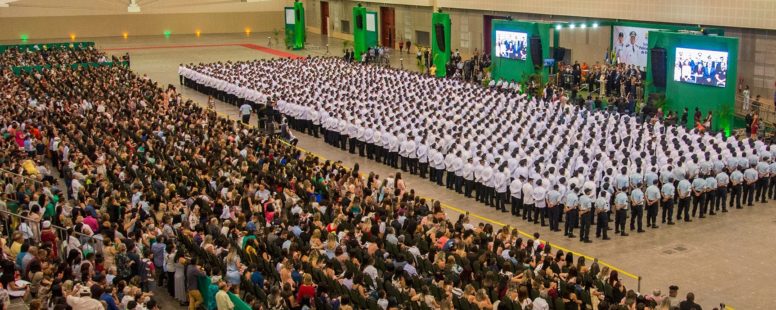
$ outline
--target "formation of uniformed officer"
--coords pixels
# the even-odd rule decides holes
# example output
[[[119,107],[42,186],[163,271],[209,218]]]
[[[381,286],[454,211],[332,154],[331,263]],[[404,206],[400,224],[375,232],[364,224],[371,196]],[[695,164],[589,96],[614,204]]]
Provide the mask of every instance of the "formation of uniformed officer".
[[[643,123],[631,117],[609,112],[592,112],[561,103],[557,94],[543,98],[529,98],[522,94],[500,92],[456,81],[435,79],[408,72],[373,66],[356,66],[331,58],[311,58],[302,60],[281,59],[185,66],[179,71],[189,85],[201,84],[209,92],[225,91],[242,99],[268,102],[267,98],[276,98],[272,107],[287,118],[292,128],[314,135],[320,130],[326,142],[347,151],[423,177],[464,195],[499,210],[558,231],[562,221],[565,235],[589,242],[589,230],[596,224],[596,237],[607,239],[608,220],[614,216],[616,233],[626,237],[626,223],[630,220],[630,230],[643,232],[644,214],[647,228],[658,228],[657,216],[662,210],[661,223],[671,225],[678,221],[690,222],[692,217],[700,218],[736,208],[773,198],[776,193],[776,164],[771,155],[776,148],[758,141],[738,140],[677,127]]]

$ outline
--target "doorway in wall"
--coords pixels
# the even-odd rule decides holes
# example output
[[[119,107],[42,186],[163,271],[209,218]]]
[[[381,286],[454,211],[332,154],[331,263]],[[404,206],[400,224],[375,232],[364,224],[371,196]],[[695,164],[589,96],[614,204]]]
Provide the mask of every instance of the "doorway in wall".
[[[483,45],[482,50],[484,53],[491,54],[491,46],[492,40],[491,36],[492,30],[492,24],[493,20],[507,19],[507,16],[485,15],[483,17]]]
[[[395,9],[392,7],[380,7],[380,27],[381,37],[380,44],[385,47],[396,48],[396,42]]]
[[[328,35],[329,23],[329,3],[326,1],[321,1],[320,4],[320,8],[321,18],[320,16],[321,23],[320,27],[321,35],[326,36]]]

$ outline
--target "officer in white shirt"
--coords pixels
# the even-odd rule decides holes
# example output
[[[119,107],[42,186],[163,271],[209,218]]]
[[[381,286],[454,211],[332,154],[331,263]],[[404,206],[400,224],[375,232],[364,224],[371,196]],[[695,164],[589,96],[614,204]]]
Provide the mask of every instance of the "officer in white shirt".
[[[592,241],[589,237],[592,221],[592,217],[593,213],[591,212],[593,200],[589,197],[592,193],[592,190],[588,188],[584,188],[584,193],[579,200],[579,207],[580,229],[580,241],[587,243],[591,243]]]
[[[445,185],[447,189],[454,189],[455,181],[455,172],[454,163],[456,156],[455,154],[451,152],[446,155],[444,159],[444,169],[447,173],[445,179]]]
[[[462,169],[464,188],[464,193],[465,197],[469,198],[473,197],[471,195],[474,185],[474,168],[473,161],[472,157],[468,157],[467,160]]]
[[[522,190],[524,179],[522,176],[516,176],[512,181],[509,186],[511,197],[511,214],[514,216],[521,216],[520,211],[522,210],[523,206]]]
[[[595,201],[595,214],[597,218],[596,234],[596,238],[602,238],[602,240],[611,240],[608,236],[608,226],[610,207],[610,201],[609,184],[605,182],[602,187],[603,191],[599,191],[597,199]]]
[[[533,179],[527,179],[523,184],[522,190],[523,202],[523,210],[522,219],[530,221],[532,220],[532,213],[535,208],[535,202],[533,197],[534,190],[532,184]]]
[[[475,162],[474,167],[474,180],[475,196],[475,200],[479,202],[483,202],[483,195],[482,175],[484,160],[479,156],[479,160]]]
[[[506,201],[508,198],[507,191],[509,179],[509,171],[506,165],[501,165],[501,170],[494,173],[495,202],[495,208],[503,212],[507,212],[505,205]]]
[[[536,182],[536,186],[533,190],[533,197],[535,205],[534,224],[539,224],[539,218],[541,218],[541,226],[547,226],[545,222],[545,218],[547,217],[546,198],[546,190],[543,184],[543,180],[539,178]]]
[[[418,173],[421,178],[425,178],[428,171],[429,162],[428,147],[426,144],[426,139],[422,138],[417,146],[416,153],[418,164]]]
[[[462,194],[463,192],[463,170],[464,162],[462,156],[462,151],[457,151],[454,158],[452,163],[453,167],[454,175],[454,188],[457,193]]]
[[[363,135],[363,141],[365,145],[366,155],[367,159],[372,160],[374,157],[375,149],[373,124],[367,124],[367,128],[364,128]]]
[[[485,204],[489,206],[493,206],[493,195],[494,197],[493,179],[494,171],[490,164],[484,164],[481,176],[481,181],[483,194],[482,201]]]

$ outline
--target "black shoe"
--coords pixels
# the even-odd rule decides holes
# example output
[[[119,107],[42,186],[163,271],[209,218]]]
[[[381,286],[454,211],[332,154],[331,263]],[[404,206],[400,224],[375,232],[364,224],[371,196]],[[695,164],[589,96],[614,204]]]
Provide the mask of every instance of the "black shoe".
[[[727,213],[729,211],[727,209],[723,209],[722,211],[723,213]]]
[[[668,222],[667,225],[675,225],[675,223],[673,222]]]
[[[584,243],[592,243],[592,240],[588,239],[583,240]]]
[[[622,235],[620,236],[628,236],[630,235],[624,232],[620,234]]]
[[[717,213],[713,212],[708,213],[711,215],[717,215]]]
[[[654,225],[652,225],[651,228],[656,229],[660,226]]]
[[[568,235],[568,238],[575,238],[576,236],[572,234]]]
[[[685,219],[685,222],[692,222],[692,220],[690,219]]]
[[[641,229],[636,232],[641,233],[647,232],[645,230]]]
[[[705,216],[700,216],[697,218],[701,219],[705,218]]]
[[[607,235],[607,237],[603,237],[602,240],[611,240],[611,237],[610,239]]]
[[[504,213],[509,212],[507,210],[503,209],[500,211]]]
[[[615,230],[615,234],[619,234],[620,233],[619,230]]]

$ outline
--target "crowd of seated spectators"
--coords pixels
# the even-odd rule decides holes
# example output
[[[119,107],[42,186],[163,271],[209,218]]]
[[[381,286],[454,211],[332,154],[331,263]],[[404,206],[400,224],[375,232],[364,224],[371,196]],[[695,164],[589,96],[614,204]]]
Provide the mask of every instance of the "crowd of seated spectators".
[[[516,229],[472,222],[466,214],[449,219],[439,202],[423,199],[405,185],[400,173],[386,177],[306,154],[274,136],[267,136],[255,128],[222,117],[190,101],[183,101],[173,86],[163,87],[122,67],[54,68],[17,76],[3,69],[0,102],[3,198],[0,207],[4,230],[13,231],[11,240],[0,239],[0,303],[5,306],[26,303],[30,309],[157,309],[158,294],[166,294],[192,309],[357,309],[672,309],[681,304],[695,306],[691,292],[683,302],[674,288],[670,294],[641,295],[625,286],[617,271],[558,250],[537,236],[523,239]],[[67,59],[46,60],[63,64]]]
[[[105,53],[100,51],[92,46],[81,47],[77,46],[73,46],[62,48],[55,48],[49,49],[42,44],[40,46],[36,45],[31,48],[25,47],[12,47],[7,49],[2,53],[0,53],[0,62],[4,68],[9,68],[17,66],[28,66],[51,65],[55,66],[82,63],[103,63],[111,60]]]

